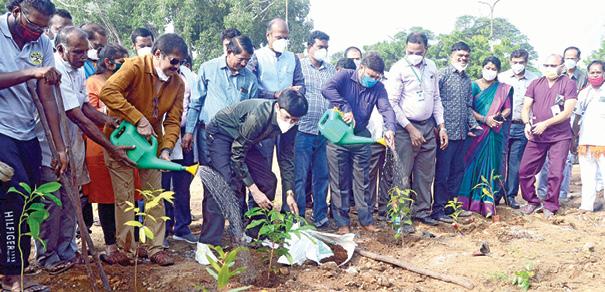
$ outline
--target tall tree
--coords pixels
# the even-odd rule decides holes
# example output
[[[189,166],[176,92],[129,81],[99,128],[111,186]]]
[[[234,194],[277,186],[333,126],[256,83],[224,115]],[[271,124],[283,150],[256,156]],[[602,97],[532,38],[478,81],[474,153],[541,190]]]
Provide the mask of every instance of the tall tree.
[[[587,65],[594,60],[598,60],[605,61],[605,37],[604,37],[601,42],[601,44],[600,48],[592,52],[591,55],[584,59],[584,63]]]

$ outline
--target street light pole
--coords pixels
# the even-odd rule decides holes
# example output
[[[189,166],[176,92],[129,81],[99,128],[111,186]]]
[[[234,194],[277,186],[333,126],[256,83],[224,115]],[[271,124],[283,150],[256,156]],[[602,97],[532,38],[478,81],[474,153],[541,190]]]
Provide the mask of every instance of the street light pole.
[[[494,13],[495,7],[498,2],[500,2],[500,0],[496,0],[492,3],[490,3],[483,1],[477,1],[481,4],[484,4],[488,6],[490,9],[490,40],[494,39],[493,38],[494,32],[493,23],[494,25]]]

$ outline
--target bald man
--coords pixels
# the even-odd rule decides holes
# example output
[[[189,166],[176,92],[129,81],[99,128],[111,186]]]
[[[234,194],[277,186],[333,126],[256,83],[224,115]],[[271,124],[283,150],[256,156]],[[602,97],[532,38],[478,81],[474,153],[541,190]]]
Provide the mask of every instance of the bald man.
[[[570,117],[575,107],[577,99],[577,92],[576,83],[567,76],[562,74],[564,68],[562,56],[554,54],[546,58],[542,66],[542,72],[544,76],[531,82],[526,92],[522,114],[522,120],[525,125],[524,132],[528,140],[520,166],[519,177],[522,194],[528,204],[522,207],[522,212],[528,215],[543,208],[545,218],[550,219],[559,210],[559,196],[565,163],[570,146],[572,135]],[[548,190],[543,203],[537,196],[535,186],[535,177],[543,166],[546,156],[550,162],[548,174]]]
[[[76,182],[78,187],[89,182],[89,178],[85,165],[85,143],[82,137],[82,131],[88,137],[106,149],[117,159],[134,166],[133,162],[128,159],[125,152],[126,147],[117,147],[112,145],[99,129],[98,125],[113,124],[118,123],[88,104],[85,86],[85,78],[83,66],[89,46],[86,32],[77,27],[69,26],[62,29],[56,37],[57,45],[57,51],[54,56],[56,69],[61,73],[60,91],[63,98],[63,104],[68,120],[68,132],[63,134],[69,143],[70,159],[74,160],[75,169],[70,170],[76,177]],[[70,244],[75,233],[76,222],[74,208],[68,198],[65,190],[61,189],[56,195],[63,202],[62,206],[48,204],[49,218],[42,224],[41,236],[46,242],[46,251],[37,241],[37,259],[40,266],[50,271],[61,271],[73,266],[77,252]],[[36,129],[42,152],[42,168],[41,175],[44,182],[56,181],[58,179],[51,168],[51,153],[42,128],[39,123]]]
[[[268,23],[266,32],[267,46],[256,50],[247,67],[255,74],[258,80],[258,98],[275,99],[284,91],[290,88],[305,94],[305,82],[300,61],[296,55],[288,50],[289,40],[289,30],[287,22],[280,18],[275,18]],[[258,145],[264,157],[272,164],[274,146],[277,144],[275,140],[269,139],[263,141]],[[286,196],[285,191],[281,196],[285,203]],[[283,204],[284,211],[288,209],[287,205]]]

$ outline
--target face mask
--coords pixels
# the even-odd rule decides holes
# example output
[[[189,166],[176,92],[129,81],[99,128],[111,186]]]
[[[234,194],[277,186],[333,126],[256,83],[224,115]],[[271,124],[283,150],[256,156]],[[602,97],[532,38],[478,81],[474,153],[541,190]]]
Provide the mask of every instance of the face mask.
[[[113,63],[115,64],[115,68],[113,69],[113,73],[117,72],[121,67],[122,65],[122,63]]]
[[[497,76],[497,71],[485,69],[482,70],[482,75],[485,80],[490,81],[494,80]]]
[[[282,120],[279,114],[278,115],[277,120],[278,126],[280,129],[281,133],[285,133],[289,131],[291,128],[295,126],[295,124],[287,121]]]
[[[356,66],[356,68],[359,68],[361,61],[359,60],[355,59],[353,60]]]
[[[599,87],[604,83],[605,79],[602,74],[601,76],[594,78],[589,77],[588,80],[590,84],[594,87]]]
[[[91,60],[97,61],[99,59],[98,55],[98,51],[95,49],[89,49],[87,52],[87,58]]]
[[[411,54],[406,56],[407,61],[412,65],[415,66],[421,63],[423,59],[423,56],[419,55]]]
[[[22,20],[17,22],[17,25],[20,27],[21,37],[27,42],[37,41],[42,34],[42,32],[38,32],[31,29],[27,26],[22,24],[23,22]],[[24,17],[22,13],[20,13],[20,17]]]
[[[324,62],[327,58],[328,54],[326,49],[321,49],[314,52],[313,56],[316,60],[320,62]]]
[[[171,76],[166,75],[163,70],[158,67],[155,67],[155,69],[159,79],[163,82],[167,82],[170,77]]]
[[[452,66],[458,71],[460,72],[464,71],[468,66],[468,62],[467,64],[457,63],[453,63]]]
[[[280,39],[275,41],[274,40],[272,47],[273,50],[278,53],[284,53],[287,49],[289,42],[287,39]]]
[[[513,73],[515,74],[519,74],[525,70],[525,65],[516,63],[518,64],[513,64],[511,67]]]
[[[367,88],[371,88],[375,86],[378,82],[379,81],[373,78],[364,73],[362,76],[361,81],[361,85]]]
[[[572,69],[576,67],[577,66],[577,62],[575,60],[571,59],[565,59],[565,60],[564,64],[565,68],[570,69]]]
[[[557,68],[547,67],[543,67],[543,74],[546,78],[551,80],[556,79],[560,75]]]
[[[137,49],[137,56],[142,56],[150,54],[152,54],[152,48],[150,47],[144,47]]]

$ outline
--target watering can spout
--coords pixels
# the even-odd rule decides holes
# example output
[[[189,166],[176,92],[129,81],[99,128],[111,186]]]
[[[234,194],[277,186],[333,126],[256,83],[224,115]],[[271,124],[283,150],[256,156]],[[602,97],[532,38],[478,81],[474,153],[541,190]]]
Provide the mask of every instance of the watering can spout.
[[[368,137],[356,136],[354,133],[354,123],[348,124],[343,120],[343,113],[336,108],[326,111],[320,119],[318,126],[321,134],[331,142],[338,145],[348,145],[371,144],[378,143],[385,146],[387,145],[386,141],[383,137],[377,140]]]
[[[113,131],[110,137],[110,141],[117,146],[135,146],[135,148],[127,151],[127,156],[137,164],[137,168],[144,169],[155,169],[173,171],[186,171],[194,175],[197,173],[198,165],[185,166],[169,161],[164,160],[157,157],[158,142],[156,138],[152,136],[149,141],[138,133],[135,126],[125,121],[123,121],[116,130]]]

